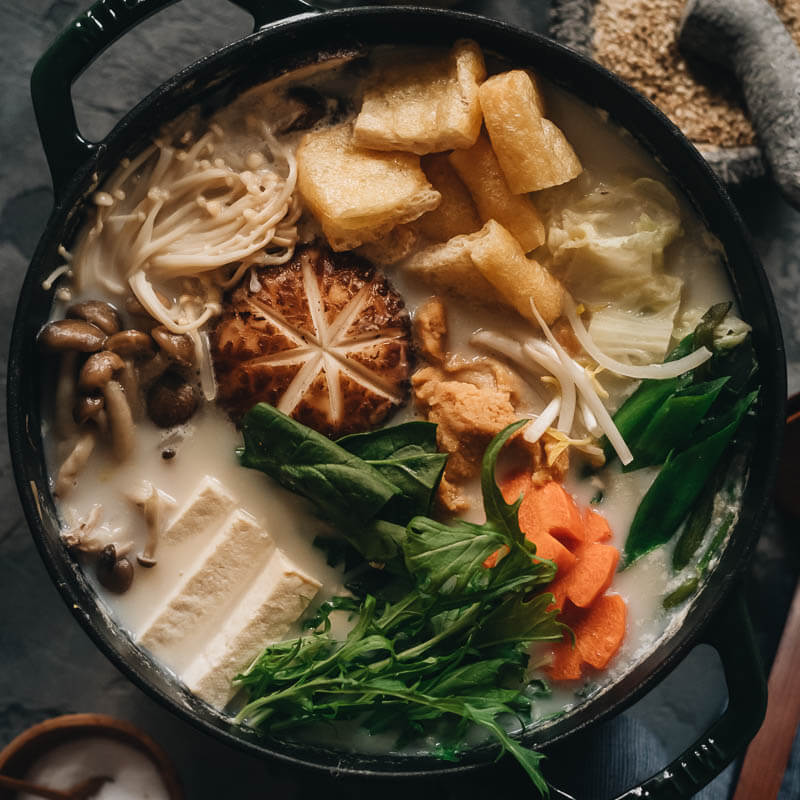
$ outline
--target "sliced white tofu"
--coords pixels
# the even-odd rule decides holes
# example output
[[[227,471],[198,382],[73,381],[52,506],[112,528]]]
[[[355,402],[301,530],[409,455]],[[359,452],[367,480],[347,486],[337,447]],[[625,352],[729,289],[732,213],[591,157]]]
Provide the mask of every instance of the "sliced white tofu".
[[[242,593],[273,553],[275,549],[274,541],[250,514],[240,509],[230,514],[166,601],[158,608],[150,622],[145,625],[138,637],[138,642],[156,655],[173,663],[181,663],[181,646],[189,639],[210,638],[216,629],[214,624]]]
[[[231,683],[236,674],[246,668],[265,646],[282,638],[303,613],[320,588],[320,582],[298,569],[280,550],[276,550],[253,584],[234,608],[218,632],[182,674],[182,679],[191,691],[214,707],[223,708],[235,693]]]
[[[207,529],[213,525],[218,525],[237,507],[237,501],[229,491],[217,480],[207,474],[202,479],[195,490],[167,527],[162,536],[162,542],[166,544],[175,544]]]

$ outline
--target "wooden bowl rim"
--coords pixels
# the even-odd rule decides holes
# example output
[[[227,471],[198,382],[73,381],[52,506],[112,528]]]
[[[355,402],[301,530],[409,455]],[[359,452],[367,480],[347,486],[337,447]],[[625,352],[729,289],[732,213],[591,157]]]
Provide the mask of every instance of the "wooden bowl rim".
[[[104,737],[125,743],[147,756],[155,766],[165,786],[170,800],[186,800],[176,768],[163,747],[144,732],[129,722],[100,713],[77,713],[64,715],[42,721],[19,734],[0,751],[0,772],[6,774],[6,768],[9,764],[12,768],[7,774],[17,777],[25,777],[22,773],[40,756],[67,740],[66,733],[71,732],[77,737]],[[36,743],[49,738],[50,744],[36,751]],[[0,789],[0,800],[6,800],[14,795]]]

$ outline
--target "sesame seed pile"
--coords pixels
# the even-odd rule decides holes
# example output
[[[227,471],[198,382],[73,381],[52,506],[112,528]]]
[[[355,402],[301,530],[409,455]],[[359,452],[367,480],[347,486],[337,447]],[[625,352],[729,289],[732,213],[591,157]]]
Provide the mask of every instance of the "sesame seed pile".
[[[593,47],[595,59],[627,81],[662,109],[695,144],[725,147],[740,147],[755,144],[755,135],[745,112],[741,98],[729,75],[710,66],[687,61],[679,51],[676,40],[679,22],[686,0],[598,0],[595,5]],[[779,16],[800,46],[800,0],[770,0]]]

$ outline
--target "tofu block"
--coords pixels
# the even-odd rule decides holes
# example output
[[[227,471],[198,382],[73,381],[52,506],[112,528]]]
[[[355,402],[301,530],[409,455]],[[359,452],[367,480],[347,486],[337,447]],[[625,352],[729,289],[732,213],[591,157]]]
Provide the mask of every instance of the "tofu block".
[[[561,315],[564,293],[563,284],[534,259],[527,258],[522,247],[511,233],[493,219],[483,227],[480,232],[471,237],[470,248],[471,259],[475,266],[494,287],[508,305],[512,306],[524,317],[536,323],[530,307],[530,299],[533,298],[540,313],[549,326]]]
[[[511,191],[486,133],[481,133],[474,146],[467,150],[455,150],[448,156],[450,162],[470,192],[478,210],[481,221],[495,220],[508,229],[527,253],[540,245],[546,240],[544,225],[531,199],[526,195],[515,195]]]
[[[309,209],[321,225],[332,248],[338,251],[352,249],[362,244],[378,240],[396,226],[416,219],[440,204],[440,195],[428,182],[420,166],[418,156],[409,153],[372,151],[361,148],[353,142],[351,124],[343,124],[308,133],[303,137],[297,151],[298,188]]]
[[[250,664],[266,645],[281,639],[300,617],[321,587],[320,582],[299,570],[280,550],[276,550],[243,597],[231,612],[221,628],[181,676],[188,689],[215,708],[223,708],[236,693],[231,680]]]
[[[513,70],[489,78],[480,88],[479,95],[485,123],[493,148],[511,191],[515,194],[531,192],[566,183],[579,175],[583,168],[573,149],[560,129],[544,116],[544,106],[540,90],[533,75],[521,70]]]
[[[458,41],[447,56],[421,60],[415,57],[399,61],[381,73],[376,83],[366,89],[361,110],[355,122],[354,137],[357,145],[371,149],[408,151],[419,155],[457,148],[469,148],[475,141],[481,128],[481,114],[478,96],[478,86],[485,78],[486,72],[482,51],[473,41]]]
[[[431,184],[441,195],[441,201],[438,207],[419,218],[416,224],[422,234],[434,242],[444,242],[458,235],[471,233],[481,228],[481,221],[475,204],[467,188],[449,161],[445,154],[436,154],[423,157],[421,161],[422,168]]]
[[[483,304],[502,305],[504,300],[494,287],[474,265],[471,254],[471,247],[475,234],[457,236],[442,244],[434,245],[416,253],[403,264],[403,269],[409,274],[422,280],[441,293],[451,294]]]
[[[237,505],[237,501],[220,482],[206,474],[185,504],[177,513],[162,535],[161,540],[163,544],[175,544],[203,531],[214,525],[219,525]]]
[[[211,634],[210,626],[249,582],[258,568],[264,565],[275,549],[274,541],[252,516],[241,510],[237,510],[232,513],[170,596],[138,636],[138,643],[153,651],[156,655],[205,629]]]

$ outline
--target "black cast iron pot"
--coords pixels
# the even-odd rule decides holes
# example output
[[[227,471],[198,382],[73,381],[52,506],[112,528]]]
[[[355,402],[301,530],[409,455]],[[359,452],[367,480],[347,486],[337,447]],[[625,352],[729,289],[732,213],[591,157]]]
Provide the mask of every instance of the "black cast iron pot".
[[[32,82],[33,101],[55,189],[55,207],[26,276],[15,319],[8,371],[9,437],[16,479],[32,534],[49,571],[71,611],[110,660],[137,685],[184,720],[244,751],[334,773],[394,776],[454,774],[492,762],[498,751],[491,746],[474,747],[455,765],[427,756],[374,756],[274,740],[233,724],[187,693],[170,675],[133,644],[98,606],[97,597],[61,543],[43,453],[39,404],[42,393],[35,335],[47,318],[52,296],[40,284],[58,261],[57,246],[69,242],[82,217],[85,196],[127,155],[134,154],[163,123],[195,103],[218,103],[239,89],[334,55],[386,43],[447,45],[468,36],[513,66],[528,67],[590,104],[604,109],[660,161],[725,247],[728,271],[744,318],[752,325],[762,384],[758,415],[758,428],[743,496],[743,509],[720,562],[694,601],[684,624],[627,675],[566,715],[523,735],[526,744],[543,748],[622,710],[664,677],[696,643],[709,642],[722,657],[730,701],[721,718],[673,764],[621,797],[677,798],[693,795],[737,755],[758,729],[765,709],[766,689],[750,626],[736,586],[755,541],[773,483],[785,398],[785,363],[777,315],[767,281],[736,210],[703,158],[656,108],[597,64],[543,37],[466,13],[415,8],[364,8],[317,13],[299,0],[231,0],[252,13],[256,32],[196,62],[162,85],[125,117],[101,143],[86,142],[77,129],[70,91],[73,80],[112,42],[144,18],[170,4],[173,0],[100,0],[54,42],[35,67]]]

